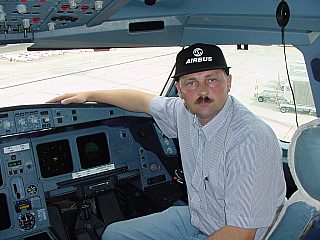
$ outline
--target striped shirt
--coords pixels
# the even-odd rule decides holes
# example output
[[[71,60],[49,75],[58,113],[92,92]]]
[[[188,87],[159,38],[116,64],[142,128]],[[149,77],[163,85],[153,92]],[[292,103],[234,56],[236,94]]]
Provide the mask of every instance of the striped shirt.
[[[188,191],[188,199],[192,225],[209,235],[227,225],[248,228],[257,228],[255,240],[262,239],[275,218],[277,210],[282,207],[285,197],[285,183],[282,168],[282,155],[278,140],[272,129],[233,97],[229,96],[222,110],[208,123],[202,126],[196,117],[185,106],[184,100],[175,97],[171,98],[158,96],[153,98],[150,108],[153,116],[163,133],[172,138],[178,138],[180,147],[183,168]]]

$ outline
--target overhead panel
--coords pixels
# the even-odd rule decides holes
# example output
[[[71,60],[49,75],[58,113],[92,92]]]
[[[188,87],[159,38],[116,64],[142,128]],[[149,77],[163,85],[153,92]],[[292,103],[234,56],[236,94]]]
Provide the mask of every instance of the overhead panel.
[[[98,0],[94,1],[90,0],[64,0],[60,1],[46,0],[38,0],[36,1],[24,0],[18,1],[0,1],[0,40],[2,43],[21,42],[32,42],[34,35],[34,33],[75,27],[85,25],[98,15],[101,11],[106,12],[110,8],[112,9],[108,13],[109,17],[119,9],[112,4],[112,2],[124,2],[120,6],[124,6],[127,1]]]

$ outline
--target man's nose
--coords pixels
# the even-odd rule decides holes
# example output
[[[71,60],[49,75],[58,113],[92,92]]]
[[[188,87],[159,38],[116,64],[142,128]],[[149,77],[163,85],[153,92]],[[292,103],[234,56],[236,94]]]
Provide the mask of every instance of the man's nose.
[[[201,96],[207,96],[208,94],[208,85],[207,87],[206,83],[200,83],[198,89],[198,94]]]

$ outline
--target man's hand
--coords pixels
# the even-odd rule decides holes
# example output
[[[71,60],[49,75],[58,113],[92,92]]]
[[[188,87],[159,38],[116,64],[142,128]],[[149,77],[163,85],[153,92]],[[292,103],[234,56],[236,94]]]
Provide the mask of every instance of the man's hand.
[[[63,104],[76,103],[83,103],[87,101],[88,101],[88,96],[87,92],[79,92],[77,93],[66,93],[56,97],[46,102],[47,103],[59,103]]]
[[[61,104],[75,103],[94,102],[111,104],[112,105],[125,109],[129,111],[139,112],[143,112],[151,114],[150,105],[151,101],[155,95],[135,90],[126,89],[118,90],[100,90],[83,92],[71,93],[66,93],[50,100],[46,103],[63,103]]]
[[[207,240],[254,240],[256,229],[254,228],[243,228],[231,226],[225,226],[207,238]]]

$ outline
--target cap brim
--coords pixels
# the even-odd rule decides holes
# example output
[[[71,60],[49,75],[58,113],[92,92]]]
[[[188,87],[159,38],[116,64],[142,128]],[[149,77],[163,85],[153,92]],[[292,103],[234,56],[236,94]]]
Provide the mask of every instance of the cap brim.
[[[209,66],[205,66],[207,67],[200,67],[200,68],[198,67],[194,69],[191,68],[185,71],[178,74],[176,74],[171,78],[175,78],[175,79],[184,75],[185,75],[197,72],[205,71],[209,70],[222,69],[222,70],[226,69],[230,69],[230,67],[222,66],[213,66],[215,67]]]

